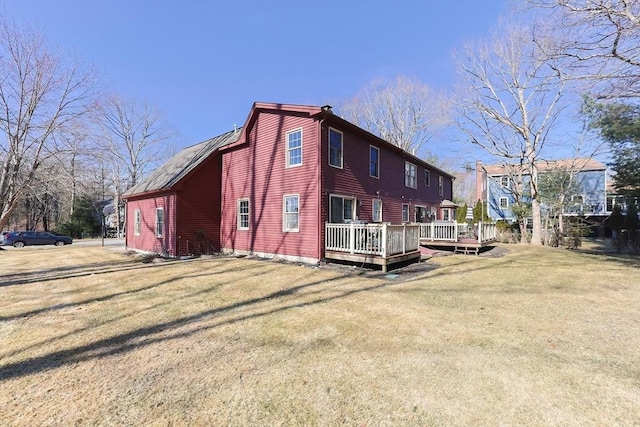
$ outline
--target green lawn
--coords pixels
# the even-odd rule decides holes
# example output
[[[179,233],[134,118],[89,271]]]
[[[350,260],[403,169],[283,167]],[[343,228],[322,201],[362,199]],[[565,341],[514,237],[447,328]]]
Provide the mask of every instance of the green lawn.
[[[501,256],[445,256],[388,275],[346,267],[311,267],[245,258],[218,257],[144,264],[139,258],[98,247],[26,248],[0,251],[0,408],[2,425],[369,425],[640,425],[640,259],[634,257],[512,245],[496,249]]]

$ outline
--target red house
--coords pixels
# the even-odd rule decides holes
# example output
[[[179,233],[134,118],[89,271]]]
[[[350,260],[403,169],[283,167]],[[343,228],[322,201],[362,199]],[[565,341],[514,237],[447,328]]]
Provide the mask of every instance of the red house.
[[[362,253],[370,258],[377,255],[390,256],[389,248],[384,249],[381,240],[403,246],[401,255],[416,254],[417,248],[407,248],[408,235],[394,237],[387,224],[406,224],[453,218],[454,213],[451,205],[453,176],[421,160],[332,113],[330,107],[255,103],[243,127],[186,149],[126,193],[127,207],[126,243],[128,248],[177,256],[208,250],[219,250],[314,263],[342,252],[347,256]],[[366,231],[354,232],[356,226]],[[351,244],[351,249],[339,246]]]

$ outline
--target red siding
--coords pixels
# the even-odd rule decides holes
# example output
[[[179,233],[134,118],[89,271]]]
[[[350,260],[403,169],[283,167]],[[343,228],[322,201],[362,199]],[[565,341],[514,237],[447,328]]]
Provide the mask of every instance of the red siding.
[[[177,205],[176,226],[178,249],[178,255],[185,255],[196,252],[205,253],[220,249],[220,215],[221,193],[220,188],[221,166],[221,157],[217,152],[182,183],[181,189],[177,191]]]
[[[442,200],[452,198],[452,181],[448,176],[443,177],[443,195],[439,196],[438,178],[441,174],[436,169],[430,169],[430,186],[425,186],[425,167],[409,157],[405,157],[383,146],[369,141],[359,135],[330,125],[323,125],[323,145],[322,149],[323,179],[323,202],[324,222],[329,217],[325,214],[328,210],[329,194],[336,194],[358,198],[357,213],[360,220],[372,221],[372,199],[381,198],[383,205],[383,222],[399,223],[402,221],[402,203],[410,204],[410,220],[414,222],[413,210],[416,205],[437,208]],[[331,167],[328,162],[328,146],[327,137],[329,126],[343,133],[343,169]],[[379,179],[369,176],[369,150],[371,145],[380,149],[380,168]],[[417,169],[417,184],[415,189],[405,186],[405,161],[415,164]]]
[[[318,168],[317,121],[304,115],[260,111],[249,136],[249,143],[224,152],[222,166],[222,203],[221,244],[224,249],[316,259],[320,259],[318,212]],[[302,166],[285,168],[285,132],[302,127]],[[299,194],[299,232],[283,232],[283,195]],[[248,198],[250,202],[250,230],[237,230],[237,206],[239,198]]]
[[[356,213],[359,220],[372,221],[372,209],[373,199],[380,198],[383,204],[382,222],[402,223],[402,204],[409,204],[411,222],[415,221],[415,206],[423,206],[439,212],[438,208],[442,199],[452,199],[452,179],[443,174],[443,196],[439,195],[438,179],[441,173],[434,168],[430,168],[430,186],[425,186],[425,165],[386,147],[361,135],[325,122],[322,127],[322,202],[322,223],[328,221],[329,199],[331,194],[357,198]],[[330,127],[343,133],[343,170],[330,166],[328,160],[328,132]],[[379,179],[369,175],[369,151],[371,145],[379,149],[380,165]],[[405,186],[405,160],[415,164],[417,169],[417,184],[415,189]],[[324,239],[324,228],[320,232]]]
[[[175,192],[163,195],[154,197],[138,199],[130,199],[127,201],[126,224],[126,247],[149,252],[160,253],[166,253],[172,256],[176,256],[176,229],[175,225],[176,197]],[[155,229],[156,225],[156,208],[164,208],[164,224],[163,237],[156,237]],[[135,212],[138,208],[141,213],[141,224],[140,235],[135,235],[134,230],[135,224]]]

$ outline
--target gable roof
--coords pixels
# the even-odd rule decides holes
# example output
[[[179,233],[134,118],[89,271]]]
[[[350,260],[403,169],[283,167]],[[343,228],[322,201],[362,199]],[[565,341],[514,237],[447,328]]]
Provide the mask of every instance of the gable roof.
[[[241,128],[225,133],[184,149],[169,159],[166,163],[159,167],[145,179],[126,191],[123,195],[123,199],[134,195],[169,189],[174,186],[221,147],[232,143],[236,141],[241,133]]]
[[[556,169],[563,169],[581,171],[593,171],[606,170],[606,167],[603,163],[591,158],[578,158],[574,159],[566,159],[542,161],[538,162],[538,171],[543,172]],[[487,173],[492,176],[508,175],[510,171],[517,171],[517,165],[488,165],[483,167]]]
[[[385,147],[390,150],[423,167],[428,168],[442,175],[454,180],[455,176],[423,160],[395,145],[333,113],[330,105],[321,106],[290,104],[259,102],[255,102],[252,107],[242,129],[242,131],[236,142],[227,146],[223,150],[233,149],[233,146],[243,144],[248,142],[248,137],[259,113],[265,111],[281,111],[291,113],[295,113],[328,121],[341,128],[345,128]]]

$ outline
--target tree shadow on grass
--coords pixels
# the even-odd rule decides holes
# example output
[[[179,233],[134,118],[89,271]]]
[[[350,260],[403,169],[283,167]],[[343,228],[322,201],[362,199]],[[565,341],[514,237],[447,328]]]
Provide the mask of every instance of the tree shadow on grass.
[[[195,333],[285,311],[324,303],[348,297],[355,294],[372,291],[389,286],[391,282],[381,282],[361,288],[338,290],[342,285],[337,282],[344,278],[339,276],[326,280],[321,280],[282,289],[260,297],[248,299],[146,327],[139,328],[88,344],[53,352],[23,361],[8,364],[0,368],[0,381],[34,374],[80,362],[124,353],[153,344],[186,337]],[[248,313],[241,311],[234,316],[233,311],[248,309],[254,309]],[[216,321],[216,317],[230,313],[229,318],[222,318]],[[279,304],[272,308],[274,302]]]
[[[171,283],[178,279],[201,277],[217,274],[229,273],[241,270],[246,272],[247,268],[232,268],[228,269],[209,271],[207,273],[189,276],[172,277],[157,283],[153,283],[147,286],[121,292],[117,292],[73,302],[67,303],[55,304],[51,306],[43,307],[6,316],[0,316],[0,321],[8,321],[40,314],[53,311],[77,307],[98,302],[102,302],[142,292],[163,286]],[[142,268],[150,268],[166,266],[166,264],[146,264],[148,265],[107,269],[98,272],[82,274],[75,274],[59,277],[58,279],[82,277],[87,275],[112,273]],[[52,277],[47,280],[55,280]],[[257,269],[261,267],[254,267]]]
[[[121,271],[158,267],[170,263],[184,262],[179,260],[169,260],[160,264],[145,263],[139,260],[131,261],[117,262],[109,261],[98,263],[56,267],[16,274],[3,274],[3,281],[0,285],[0,287],[4,287],[21,285],[51,281],[100,274],[106,274]]]

